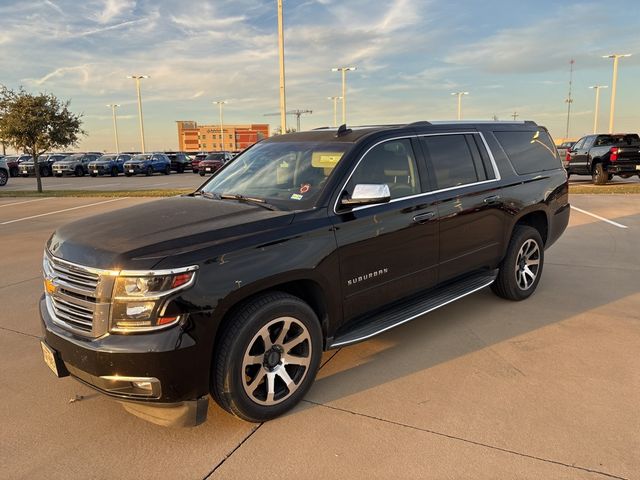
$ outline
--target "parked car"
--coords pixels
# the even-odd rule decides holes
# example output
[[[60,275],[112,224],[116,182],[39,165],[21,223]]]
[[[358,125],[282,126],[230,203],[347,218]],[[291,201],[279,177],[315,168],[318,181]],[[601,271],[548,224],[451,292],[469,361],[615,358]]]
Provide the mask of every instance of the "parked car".
[[[206,174],[210,174],[214,173],[227,163],[233,158],[232,154],[228,152],[214,152],[207,155],[204,160],[199,163],[198,170],[200,175],[203,176]]]
[[[27,155],[11,155],[4,157],[5,162],[6,161],[9,168],[11,178],[12,177],[16,177],[20,175],[20,163],[24,161],[31,160],[31,156]]]
[[[141,174],[151,175],[154,173],[162,173],[169,175],[171,171],[171,164],[169,159],[164,153],[150,153],[148,154],[139,154],[134,156],[129,160],[125,162],[123,167],[124,169],[125,175],[129,177],[134,175]]]
[[[547,129],[532,122],[438,123],[420,122],[406,125],[328,129],[274,136],[250,147],[194,193],[91,216],[58,229],[47,242],[43,262],[46,292],[39,303],[44,335],[42,346],[45,361],[57,376],[72,375],[101,392],[125,402],[128,410],[157,423],[191,425],[205,421],[209,394],[227,411],[247,421],[262,422],[284,414],[303,398],[315,378],[323,351],[361,342],[488,286],[501,298],[522,301],[534,293],[542,275],[545,250],[558,239],[567,226],[570,211],[567,176]]]
[[[625,133],[623,134],[606,134],[588,135],[578,140],[566,154],[564,165],[569,175],[575,174],[580,175],[591,175],[594,184],[604,184],[615,175],[625,178],[629,178],[634,175],[640,176],[640,135],[633,133]]]
[[[83,176],[89,172],[88,164],[100,157],[100,153],[75,153],[61,160],[56,161],[53,165],[53,171],[56,177],[61,177],[66,174],[69,175],[73,174],[78,177]]]
[[[53,171],[52,167],[55,162],[62,160],[68,156],[68,154],[43,154],[38,157],[38,163],[40,171],[40,175],[43,177],[48,177],[52,175]],[[31,175],[35,175],[35,172],[33,159],[30,158],[19,163],[20,172],[23,177],[27,177]]]
[[[5,158],[1,156],[0,161],[0,187],[5,186],[8,182],[10,175],[10,169]]]
[[[198,173],[199,169],[199,163],[206,158],[209,153],[210,152],[197,152],[199,153],[190,152],[189,154],[192,159],[192,172],[194,173]]]
[[[90,176],[94,177],[108,174],[112,176],[116,176],[120,173],[124,173],[124,163],[132,158],[132,154],[105,154],[88,164],[88,169]]]
[[[566,154],[568,151],[576,142],[572,141],[567,141],[557,145],[558,154],[560,155],[560,158],[565,158]]]
[[[183,173],[187,170],[192,169],[192,158],[184,152],[165,152],[171,163],[171,169],[179,173]]]

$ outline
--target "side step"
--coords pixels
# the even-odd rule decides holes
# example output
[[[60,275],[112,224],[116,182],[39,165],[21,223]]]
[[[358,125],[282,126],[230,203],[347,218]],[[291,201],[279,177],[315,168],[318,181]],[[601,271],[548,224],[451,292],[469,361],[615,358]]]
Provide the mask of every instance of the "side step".
[[[402,324],[473,293],[493,283],[498,274],[498,270],[486,271],[468,276],[460,280],[440,286],[425,293],[414,296],[405,301],[386,308],[374,314],[355,321],[343,329],[339,330],[329,348],[336,348],[362,341]]]

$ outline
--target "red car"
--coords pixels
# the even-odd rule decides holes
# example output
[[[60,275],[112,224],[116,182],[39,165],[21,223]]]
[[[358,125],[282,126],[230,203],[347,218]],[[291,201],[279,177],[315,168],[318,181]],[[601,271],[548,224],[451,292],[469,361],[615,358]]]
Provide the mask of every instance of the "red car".
[[[204,152],[199,152],[197,153],[189,153],[189,155],[192,159],[192,172],[194,173],[198,173],[198,169],[200,162],[204,160],[207,157],[208,153]]]
[[[205,174],[212,174],[219,170],[223,166],[232,159],[232,155],[227,152],[215,152],[206,156],[204,160],[200,161],[198,166],[198,170],[201,176],[205,176]]]

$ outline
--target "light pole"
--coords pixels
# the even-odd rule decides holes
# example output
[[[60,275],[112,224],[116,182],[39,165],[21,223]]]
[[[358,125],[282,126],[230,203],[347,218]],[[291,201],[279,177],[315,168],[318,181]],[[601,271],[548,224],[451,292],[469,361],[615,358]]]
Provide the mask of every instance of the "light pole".
[[[608,86],[604,85],[596,85],[588,87],[595,90],[595,100],[594,117],[594,121],[593,134],[597,133],[598,122],[599,110],[599,103],[600,89],[603,88],[608,88]]]
[[[346,71],[354,71],[358,67],[352,66],[344,66],[342,67],[335,67],[330,70],[336,72],[341,72],[342,82],[342,124],[347,124],[346,115]]]
[[[139,120],[141,139],[141,153],[145,153],[145,140],[143,119],[142,106],[142,102],[140,88],[140,80],[142,79],[151,78],[146,75],[131,75],[126,78],[133,79],[136,81],[136,87],[138,103],[138,108]]]
[[[453,96],[457,96],[457,120],[461,120],[462,118],[462,96],[467,95],[469,95],[469,92],[455,92],[450,94]]]
[[[343,97],[339,96],[330,96],[326,98],[333,101],[333,126],[335,127],[339,126],[337,124],[337,104],[338,100],[342,100]]]
[[[222,150],[225,150],[224,145],[224,141],[223,120],[223,105],[227,104],[229,102],[220,100],[218,101],[211,102],[219,106],[219,120],[220,128],[221,142]]]
[[[106,106],[112,109],[112,116],[114,131],[115,141],[116,153],[119,153],[119,146],[118,131],[117,127],[116,108],[120,107],[120,105],[118,104],[108,104]]]
[[[615,102],[616,91],[617,77],[618,64],[619,58],[630,57],[632,54],[612,54],[608,55],[604,55],[603,58],[613,58],[613,74],[611,96],[610,110],[609,129],[609,133],[613,133],[614,122]]]
[[[278,32],[279,65],[280,85],[279,84],[280,102],[281,134],[287,134],[286,125],[286,106],[285,83],[284,43],[283,20],[283,4],[282,0],[277,0]]]

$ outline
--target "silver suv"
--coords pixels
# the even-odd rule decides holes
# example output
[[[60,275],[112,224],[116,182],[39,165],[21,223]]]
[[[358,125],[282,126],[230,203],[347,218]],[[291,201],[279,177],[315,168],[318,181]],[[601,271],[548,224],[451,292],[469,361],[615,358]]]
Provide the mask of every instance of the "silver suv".
[[[0,186],[4,186],[7,184],[9,177],[9,168],[5,159],[4,158],[0,158]]]
[[[76,154],[73,154],[61,160],[57,161],[52,165],[54,176],[61,177],[65,174],[72,174],[79,177],[88,173],[88,164],[98,159],[102,155],[94,153],[80,153]]]

